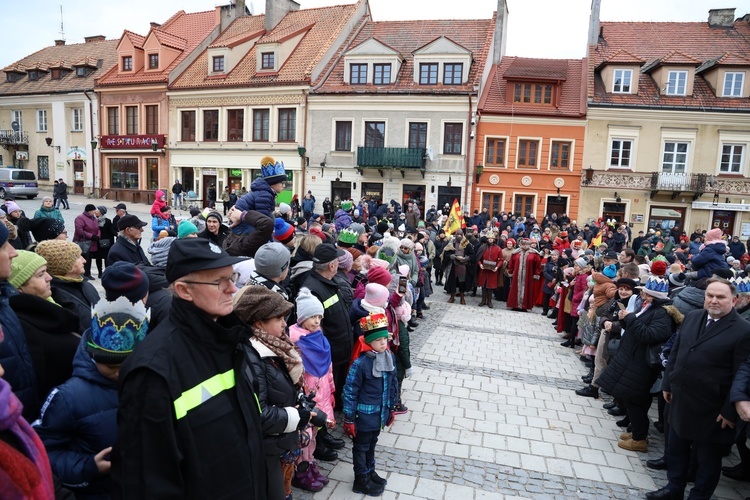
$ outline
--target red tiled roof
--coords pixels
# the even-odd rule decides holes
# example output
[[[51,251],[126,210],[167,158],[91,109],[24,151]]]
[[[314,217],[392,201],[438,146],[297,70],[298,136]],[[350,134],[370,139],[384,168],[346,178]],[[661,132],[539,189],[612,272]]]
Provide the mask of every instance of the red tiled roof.
[[[58,68],[71,69],[77,65],[86,65],[96,69],[90,75],[80,77],[73,71],[56,80],[52,80],[50,75],[45,75],[37,80],[32,81],[25,77],[15,82],[7,82],[4,78],[0,78],[0,95],[23,95],[58,92],[71,92],[94,88],[94,79],[117,62],[117,54],[116,50],[119,40],[102,40],[76,44],[48,46],[6,67],[3,71],[17,71],[25,73],[27,68],[37,67],[41,69],[50,68]]]
[[[750,100],[719,98],[699,73],[695,78],[692,96],[661,96],[651,75],[639,74],[638,95],[606,93],[598,69],[620,50],[625,50],[647,61],[662,61],[669,56],[669,63],[697,65],[721,58],[726,54],[750,54],[750,22],[737,21],[732,28],[712,28],[705,22],[601,22],[601,37],[596,47],[589,47],[590,64],[587,80],[587,94],[590,105],[609,105],[676,106],[691,108],[750,108]]]
[[[577,118],[585,116],[585,101],[582,90],[582,85],[586,70],[585,60],[575,59],[540,59],[513,57],[504,57],[499,65],[493,65],[478,105],[478,109],[483,113],[544,116],[548,117]],[[549,75],[554,74],[562,77],[556,79],[560,81],[560,99],[557,106],[534,104],[520,104],[511,102],[507,100],[508,85],[513,84],[508,81],[508,71],[513,68],[517,68],[512,72],[514,80],[520,79],[524,76],[530,79],[539,78],[531,75],[548,75],[542,78],[550,79]],[[518,68],[523,68],[526,74],[521,73]]]
[[[478,85],[490,48],[495,22],[495,15],[492,19],[470,20],[429,20],[407,21],[384,21],[376,22],[368,20],[347,49],[350,50],[371,38],[375,39],[399,53],[404,60],[397,74],[391,76],[395,83],[380,86],[368,85],[350,85],[344,83],[344,58],[335,59],[335,66],[326,81],[315,93],[337,93],[368,94],[373,92],[438,94],[442,93],[473,92],[474,86]],[[421,85],[412,79],[414,64],[413,53],[442,36],[472,53],[473,60],[466,83],[459,85]]]
[[[606,59],[606,62],[615,64],[619,63],[630,64],[641,64],[646,61],[639,57],[632,54],[625,49],[618,50]]]
[[[145,41],[146,37],[143,36],[128,30],[124,30],[123,38],[128,38],[132,45],[136,48],[142,49]]]
[[[209,11],[190,13],[179,11],[159,27],[152,27],[149,33],[154,33],[159,43],[183,51],[168,67],[160,71],[146,71],[142,68],[135,72],[119,73],[118,66],[114,66],[97,81],[97,86],[126,85],[149,83],[166,83],[172,70],[190,54],[212,31],[216,25],[216,16],[215,11]],[[122,37],[128,37],[132,43],[140,39],[140,48],[147,37],[142,37],[126,30]]]
[[[359,3],[301,10],[288,12],[273,30],[263,35],[255,44],[279,42],[297,33],[304,32],[302,39],[277,72],[256,74],[256,59],[257,47],[253,46],[229,73],[220,78],[209,76],[207,50],[170,85],[170,89],[181,89],[238,86],[266,86],[270,84],[288,85],[293,84],[310,84],[311,73],[315,65],[319,63],[331,45],[345,28],[359,7]],[[240,36],[264,31],[265,15],[241,17],[235,20],[210,47],[219,47],[236,45]]]

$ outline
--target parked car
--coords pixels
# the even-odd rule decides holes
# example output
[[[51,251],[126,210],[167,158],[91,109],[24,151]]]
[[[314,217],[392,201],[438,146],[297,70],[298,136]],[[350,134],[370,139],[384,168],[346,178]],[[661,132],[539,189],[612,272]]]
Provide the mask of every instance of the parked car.
[[[38,196],[38,182],[34,171],[10,167],[0,167],[0,199],[4,199],[7,193],[16,196],[25,196],[29,199],[33,199]]]

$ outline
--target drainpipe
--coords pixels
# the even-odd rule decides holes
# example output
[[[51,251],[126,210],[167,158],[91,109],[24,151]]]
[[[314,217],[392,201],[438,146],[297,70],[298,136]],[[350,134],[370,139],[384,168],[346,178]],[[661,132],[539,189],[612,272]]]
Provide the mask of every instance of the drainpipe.
[[[96,152],[92,147],[91,152],[92,169],[93,179],[93,184],[92,189],[90,194],[95,198],[99,198],[99,188],[97,185],[97,181],[102,176],[97,175],[95,158]],[[88,94],[88,90],[84,90],[83,92],[85,96],[86,96],[90,103],[89,122],[90,123],[91,141],[97,139],[94,133],[93,114],[94,103]],[[99,168],[101,168],[101,164],[100,162]],[[90,141],[88,146],[91,146]]]
[[[309,92],[303,91],[304,95],[304,100],[305,118],[303,122],[303,140],[301,144],[304,146],[306,143],[306,138],[308,119],[308,98]],[[301,191],[303,199],[306,192],[306,172],[307,152],[304,156],[300,157],[301,161],[302,183],[302,189]]]
[[[472,100],[471,92],[468,95],[468,108],[467,125],[468,123],[466,138],[467,138],[465,168],[465,179],[464,198],[465,202],[461,205],[463,210],[471,212],[470,207],[467,206],[470,201],[469,191],[470,163],[471,150],[470,148],[472,140],[471,137],[471,128]]]

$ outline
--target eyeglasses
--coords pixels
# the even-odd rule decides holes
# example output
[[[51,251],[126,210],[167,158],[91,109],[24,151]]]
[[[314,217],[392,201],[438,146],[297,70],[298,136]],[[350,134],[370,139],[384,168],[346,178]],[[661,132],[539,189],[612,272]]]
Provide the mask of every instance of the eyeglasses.
[[[230,287],[230,283],[235,285],[239,277],[239,273],[235,272],[228,277],[223,277],[217,281],[209,282],[204,282],[194,281],[182,280],[183,283],[195,284],[204,285],[211,285],[216,286],[219,291],[226,291]]]
[[[401,251],[406,252],[410,251],[412,249],[409,247],[402,246],[400,247]]]

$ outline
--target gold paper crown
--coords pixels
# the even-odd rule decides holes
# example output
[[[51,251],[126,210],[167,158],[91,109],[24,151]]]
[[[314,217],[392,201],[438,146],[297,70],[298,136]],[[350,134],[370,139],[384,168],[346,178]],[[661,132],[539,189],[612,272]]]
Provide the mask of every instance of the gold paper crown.
[[[375,330],[383,329],[387,329],[388,323],[387,316],[383,313],[374,313],[360,319],[360,326],[362,330],[365,335],[369,332]]]

